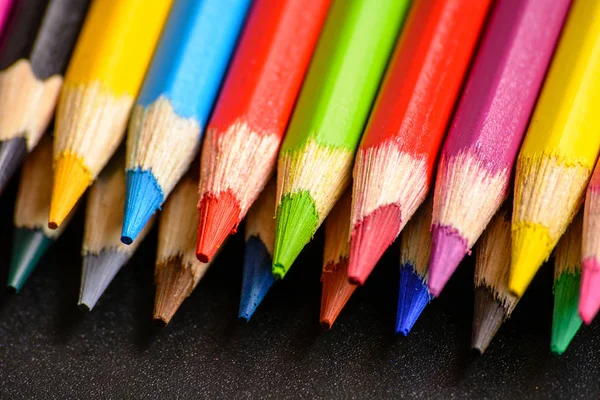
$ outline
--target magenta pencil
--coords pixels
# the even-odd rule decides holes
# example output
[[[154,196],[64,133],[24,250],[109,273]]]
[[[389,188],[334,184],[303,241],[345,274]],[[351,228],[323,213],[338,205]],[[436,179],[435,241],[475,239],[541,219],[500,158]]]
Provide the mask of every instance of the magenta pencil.
[[[579,313],[581,318],[586,324],[590,324],[600,309],[600,163],[598,163],[595,169],[587,190],[584,208],[584,215],[582,245],[582,263],[581,290],[579,300]]]
[[[432,244],[428,286],[433,296],[438,296],[461,261],[475,243],[508,194],[516,157],[571,1],[567,0],[504,0],[497,2],[484,36],[442,151],[435,188],[432,221]]]
[[[5,26],[5,22],[6,22],[13,3],[13,0],[0,0],[0,38]]]

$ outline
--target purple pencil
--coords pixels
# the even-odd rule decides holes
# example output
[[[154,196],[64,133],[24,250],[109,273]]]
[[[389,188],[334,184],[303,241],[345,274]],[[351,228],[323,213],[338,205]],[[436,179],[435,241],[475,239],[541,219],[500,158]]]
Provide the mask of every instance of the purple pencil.
[[[516,157],[538,94],[571,1],[567,0],[500,0],[496,4],[448,135],[442,151],[435,188],[432,221],[432,242],[428,286],[432,294],[437,297],[460,262],[475,243],[508,194]]]

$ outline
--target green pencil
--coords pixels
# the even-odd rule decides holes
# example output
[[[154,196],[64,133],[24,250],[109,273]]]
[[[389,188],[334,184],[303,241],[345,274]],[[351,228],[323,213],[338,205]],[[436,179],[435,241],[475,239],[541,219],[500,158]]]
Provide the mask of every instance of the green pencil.
[[[552,352],[559,355],[564,352],[579,329],[582,323],[578,310],[581,270],[581,251],[583,224],[583,213],[581,210],[561,238],[556,248],[554,279],[554,305],[552,326],[551,347]]]
[[[273,273],[278,279],[284,276],[302,249],[310,240],[348,184],[354,155],[379,84],[407,8],[408,0],[355,0],[351,1],[335,1],[326,22],[279,155],[278,164],[276,231],[273,266]]]

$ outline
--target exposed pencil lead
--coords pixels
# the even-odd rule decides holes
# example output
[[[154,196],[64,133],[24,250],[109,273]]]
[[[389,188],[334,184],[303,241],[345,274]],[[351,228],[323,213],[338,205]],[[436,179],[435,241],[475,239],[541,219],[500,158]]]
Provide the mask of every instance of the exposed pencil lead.
[[[151,172],[139,170],[127,171],[126,175],[127,183],[127,187],[125,204],[124,219],[121,235],[121,242],[128,245],[134,241],[155,212],[159,209],[164,199],[162,191],[156,180]]]
[[[90,311],[95,307],[100,297],[105,291],[116,275],[129,259],[131,255],[118,250],[105,250],[95,254],[88,254],[83,257],[83,265],[78,306],[84,306]]]

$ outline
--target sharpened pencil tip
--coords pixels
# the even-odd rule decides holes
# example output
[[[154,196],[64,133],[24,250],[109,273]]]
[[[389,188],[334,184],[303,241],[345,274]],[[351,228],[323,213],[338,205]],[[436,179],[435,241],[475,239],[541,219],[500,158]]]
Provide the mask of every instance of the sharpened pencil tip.
[[[315,203],[308,191],[302,191],[292,194],[287,194],[283,196],[277,208],[276,221],[276,232],[275,237],[273,274],[276,278],[281,279],[286,275],[296,258],[307,243],[311,240],[319,225],[319,216],[317,212]]]
[[[55,161],[54,170],[54,177],[48,227],[51,229],[57,229],[64,221],[92,181],[91,173],[80,158],[69,153],[60,155]]]
[[[401,213],[400,208],[397,204],[392,204],[381,207],[377,209],[354,226],[351,236],[350,251],[350,262],[348,270],[348,278],[352,284],[364,285],[368,277],[387,248],[393,243],[399,232],[401,224]]]
[[[251,236],[246,243],[243,271],[243,277],[239,311],[239,318],[248,322],[268,292],[275,280],[272,273],[272,260],[267,248],[258,236]]]
[[[448,226],[432,225],[432,235],[431,254],[429,268],[429,276],[428,285],[429,289],[434,296],[438,297],[464,257],[468,252],[467,241],[454,229]]]
[[[185,299],[191,294],[194,288],[194,277],[190,268],[186,268],[182,262],[181,257],[176,257],[163,264],[157,265],[155,276],[156,288],[155,300],[153,317],[155,321],[160,320],[168,324]]]
[[[82,312],[87,313],[91,311],[91,309],[89,305],[83,303],[79,303],[78,305],[78,309]]]
[[[554,246],[551,242],[547,228],[540,225],[527,225],[514,230],[512,232],[511,268],[509,282],[509,289],[516,297],[521,297],[527,288],[540,267],[549,256]]]
[[[494,296],[490,288],[484,287],[477,287],[475,290],[473,319],[471,343],[471,348],[481,354],[485,352],[503,322],[508,318],[507,311],[499,301]]]
[[[164,200],[164,193],[151,171],[137,169],[126,171],[126,179],[127,185],[124,216],[121,237],[121,242],[128,245],[133,243],[152,216],[160,207]]]
[[[24,160],[27,153],[27,143],[25,137],[19,137],[10,139],[0,142],[0,194],[2,194],[5,188],[10,181],[10,180]]]
[[[217,194],[206,193],[202,196],[199,205],[198,239],[196,253],[197,257],[200,262],[207,263],[212,259],[225,240],[228,236],[235,233],[241,218],[241,208],[238,200],[232,192],[228,190]]]
[[[589,258],[583,261],[582,267],[581,284],[579,304],[579,313],[581,318],[586,325],[589,325],[593,320],[597,314],[600,308],[600,264],[596,258]]]
[[[54,241],[45,235],[41,229],[34,229],[16,228],[15,233],[8,279],[8,286],[14,288],[15,292],[19,292],[43,256]]]
[[[396,322],[396,334],[400,334],[407,336],[427,305],[434,298],[429,292],[425,278],[416,273],[413,265],[409,264],[405,264],[400,267],[400,274],[399,291]]]
[[[347,278],[348,264],[348,259],[343,257],[338,263],[331,262],[326,265],[321,275],[322,287],[321,305],[320,316],[321,325],[328,331],[332,326],[358,286],[354,284],[349,283]]]
[[[86,306],[91,311],[95,306],[99,299],[120,269],[128,260],[130,255],[117,250],[103,250],[96,254],[88,254],[84,255],[78,304]]]
[[[554,305],[552,325],[551,350],[554,353],[560,355],[564,353],[580,327],[582,323],[578,313],[580,278],[579,272],[575,274],[568,272],[564,272],[555,280],[554,293]]]

